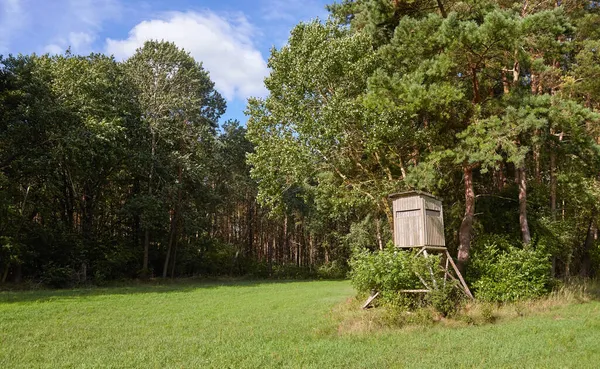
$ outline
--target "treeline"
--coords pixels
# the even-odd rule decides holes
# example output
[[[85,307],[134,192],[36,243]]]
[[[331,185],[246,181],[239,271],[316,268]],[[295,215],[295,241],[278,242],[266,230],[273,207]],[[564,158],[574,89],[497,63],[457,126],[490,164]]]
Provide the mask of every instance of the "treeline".
[[[188,53],[167,42],[148,42],[128,60],[120,63],[105,55],[18,55],[0,59],[0,282],[34,281],[56,286],[130,278],[251,273],[265,277],[280,272],[283,265],[293,273],[307,273],[332,260],[319,235],[303,223],[304,214],[291,212],[274,217],[256,202],[257,184],[250,177],[245,155],[254,147],[245,137],[246,129],[236,121],[228,121],[218,128],[218,122],[226,107],[208,74]]]
[[[443,198],[447,245],[468,277],[470,261],[486,259],[472,268],[479,276],[492,269],[495,258],[518,269],[511,260],[526,260],[535,249],[534,261],[546,260],[554,277],[593,276],[600,266],[598,231],[600,188],[600,8],[595,0],[543,1],[345,0],[329,6],[330,20],[297,24],[286,45],[270,54],[267,98],[249,100],[247,129],[236,121],[218,125],[226,106],[202,65],[171,43],[148,42],[124,63],[103,55],[13,56],[1,60],[0,72],[0,276],[2,281],[32,280],[55,284],[125,278],[219,274],[252,274],[257,276],[342,275],[353,251],[384,249],[391,237],[393,216],[387,195],[409,189],[424,189]]]
[[[303,23],[293,29],[287,45],[271,53],[270,66],[272,71],[265,83],[271,94],[265,99],[252,99],[249,104],[248,138],[257,146],[249,157],[255,178],[259,179],[259,198],[271,207],[287,207],[290,192],[304,192],[317,209],[349,222],[361,208],[362,221],[353,223],[350,239],[360,253],[362,248],[383,249],[393,220],[388,194],[410,189],[424,189],[444,199],[446,240],[461,267],[468,270],[473,253],[511,252],[515,249],[534,249],[545,255],[555,277],[593,276],[600,265],[598,230],[600,190],[600,118],[600,8],[597,1],[458,1],[346,0],[330,5],[330,21]]]

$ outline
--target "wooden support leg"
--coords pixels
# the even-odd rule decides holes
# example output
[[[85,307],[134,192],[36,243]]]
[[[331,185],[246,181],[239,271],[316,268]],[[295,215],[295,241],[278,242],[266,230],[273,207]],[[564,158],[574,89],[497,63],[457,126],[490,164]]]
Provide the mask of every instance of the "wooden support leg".
[[[433,285],[436,290],[437,288],[437,282],[436,282],[434,274],[430,266],[428,266],[430,275],[431,276]],[[424,249],[423,253],[425,258],[428,258],[429,255],[426,249],[424,247],[423,251]]]
[[[444,280],[443,285],[445,289],[446,285],[446,284],[448,273],[449,260],[448,256],[446,256],[444,272]]]
[[[423,285],[428,289],[430,289],[430,288],[423,278],[417,273],[415,273]]]
[[[456,274],[459,279],[466,294],[472,299],[474,299],[474,298],[467,285],[462,276],[462,275],[455,264],[447,250],[446,251],[446,256],[451,264]]]
[[[378,298],[379,292],[376,292],[368,298],[366,302],[363,304],[362,309],[367,309],[372,302],[377,296]]]

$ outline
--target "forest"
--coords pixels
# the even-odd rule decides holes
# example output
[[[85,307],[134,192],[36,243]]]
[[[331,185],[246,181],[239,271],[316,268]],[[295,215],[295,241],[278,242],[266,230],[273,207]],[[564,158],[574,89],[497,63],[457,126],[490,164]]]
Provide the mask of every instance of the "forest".
[[[345,0],[328,5],[329,19],[297,24],[284,47],[273,49],[269,61],[270,75],[264,80],[269,96],[248,100],[247,122],[229,121],[219,124],[227,105],[201,63],[171,42],[149,41],[130,58],[121,62],[108,55],[11,55],[0,58],[0,283],[33,282],[55,287],[138,278],[227,275],[286,278],[309,277],[344,277],[349,269],[360,290],[374,287],[364,263],[378,263],[391,239],[393,216],[388,194],[413,189],[428,191],[443,200],[446,244],[479,295],[497,299],[518,298],[490,283],[500,280],[533,289],[532,296],[552,287],[553,279],[595,276],[600,266],[598,231],[600,188],[600,3],[588,0],[546,1]],[[383,260],[389,274],[395,263]]]

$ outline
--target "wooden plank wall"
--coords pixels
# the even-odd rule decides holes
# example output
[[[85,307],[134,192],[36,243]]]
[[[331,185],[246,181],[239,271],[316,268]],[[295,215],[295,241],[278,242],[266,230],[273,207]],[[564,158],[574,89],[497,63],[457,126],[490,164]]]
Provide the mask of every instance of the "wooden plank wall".
[[[394,244],[398,247],[443,246],[445,245],[442,202],[438,200],[425,196],[415,194],[414,196],[401,197],[393,200],[394,222]]]

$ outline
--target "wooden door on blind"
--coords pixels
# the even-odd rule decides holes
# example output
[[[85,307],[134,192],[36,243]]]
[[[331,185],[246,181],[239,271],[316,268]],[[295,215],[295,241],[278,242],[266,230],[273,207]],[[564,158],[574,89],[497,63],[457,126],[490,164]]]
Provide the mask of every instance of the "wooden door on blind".
[[[400,247],[422,246],[424,241],[422,236],[423,232],[423,228],[422,209],[414,209],[410,210],[396,211],[396,238],[397,236],[396,245]]]
[[[441,209],[441,203],[428,199],[425,200],[426,232],[426,244],[432,246],[445,246],[443,219]]]

